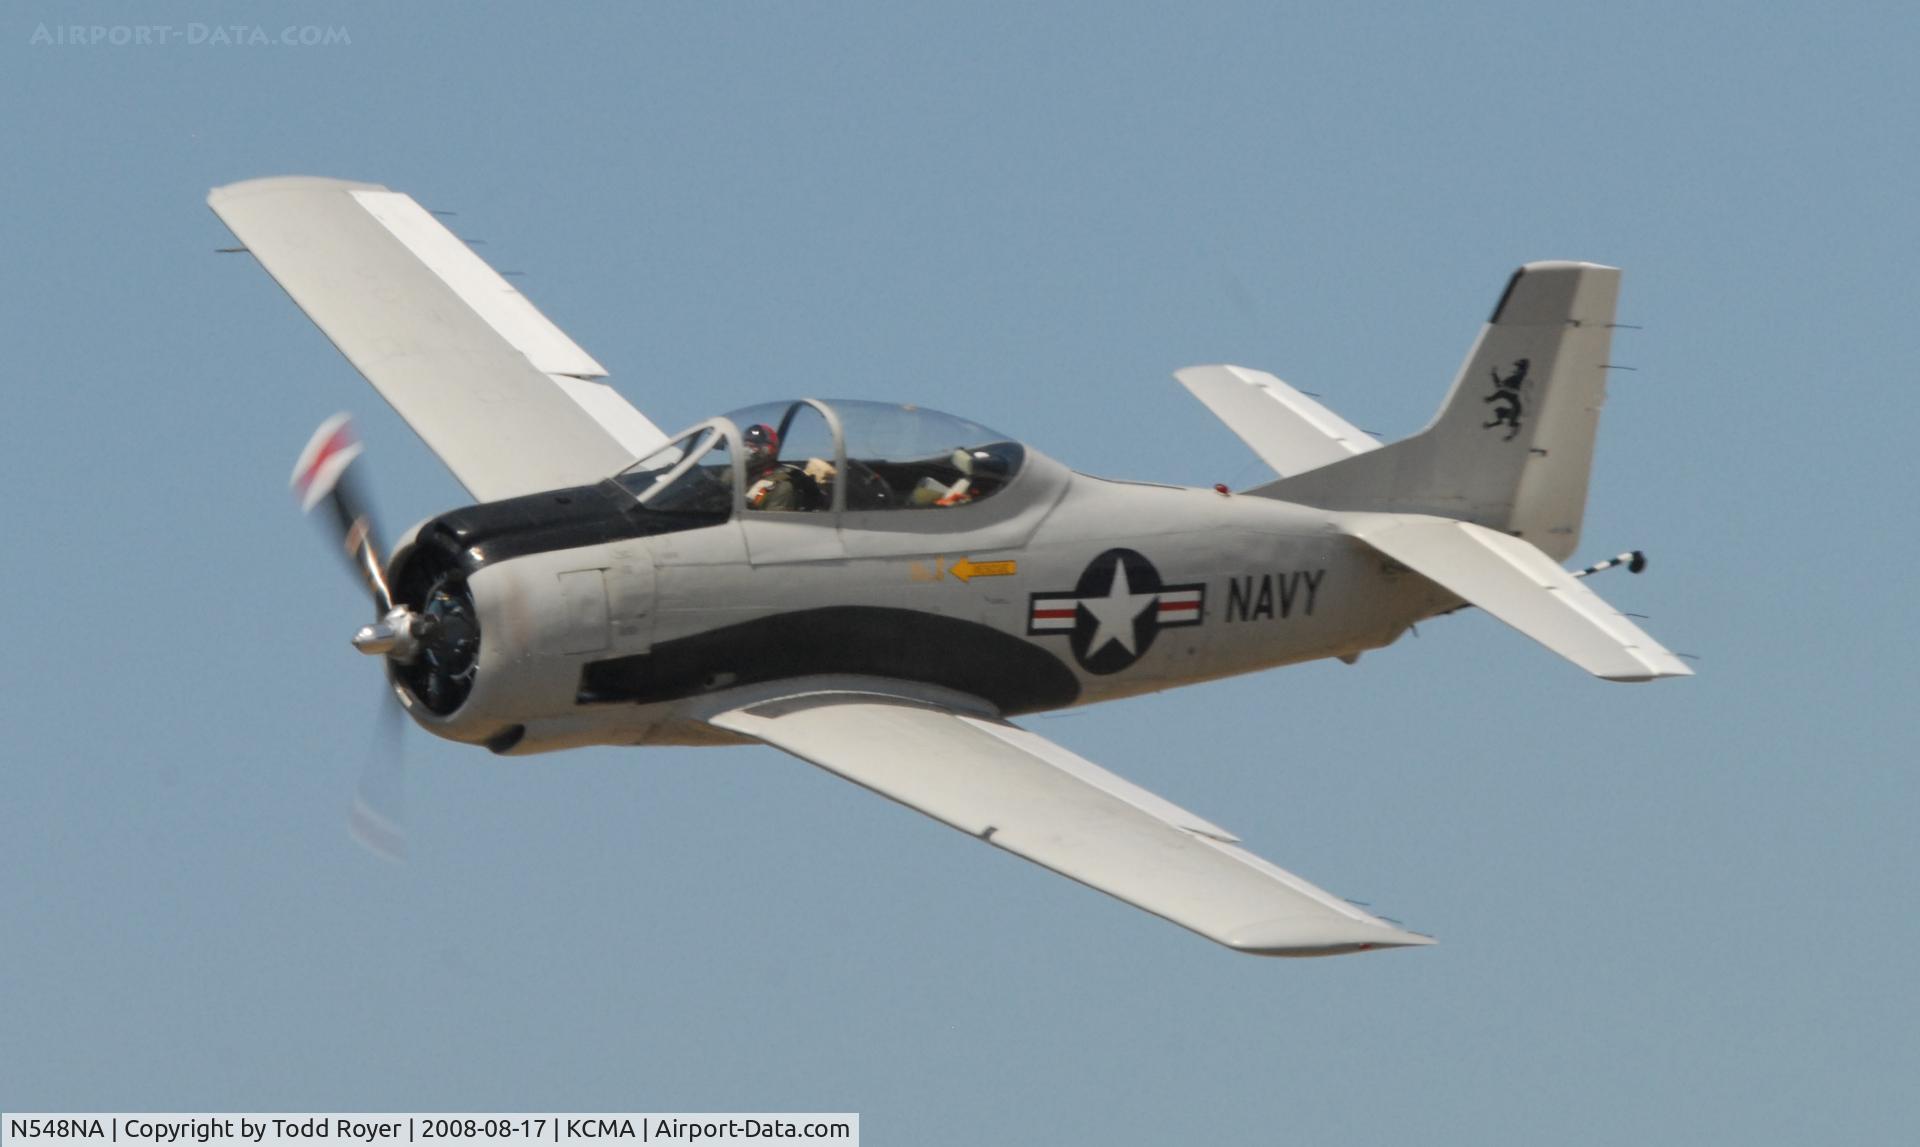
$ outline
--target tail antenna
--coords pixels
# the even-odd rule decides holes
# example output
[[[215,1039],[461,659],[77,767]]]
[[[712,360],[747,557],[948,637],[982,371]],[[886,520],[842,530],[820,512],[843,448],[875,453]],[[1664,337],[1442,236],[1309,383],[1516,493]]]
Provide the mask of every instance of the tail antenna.
[[[1604,560],[1574,573],[1573,577],[1584,578],[1624,564],[1630,573],[1638,574],[1644,571],[1647,565],[1647,559],[1643,551],[1635,550],[1616,555],[1612,558]]]

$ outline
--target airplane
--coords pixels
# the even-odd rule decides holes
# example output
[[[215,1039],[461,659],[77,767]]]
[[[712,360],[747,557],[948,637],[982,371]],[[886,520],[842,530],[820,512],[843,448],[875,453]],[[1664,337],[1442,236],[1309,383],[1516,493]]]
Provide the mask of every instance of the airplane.
[[[1579,542],[1621,272],[1589,262],[1532,262],[1514,272],[1430,426],[1386,445],[1269,373],[1225,364],[1187,368],[1174,376],[1280,476],[1241,492],[1092,477],[975,422],[911,405],[811,397],[749,406],[667,436],[606,382],[608,372],[413,198],[375,183],[279,176],[214,188],[209,206],[258,261],[476,499],[413,527],[384,560],[350,469],[361,451],[343,417],[327,420],[299,459],[292,482],[309,510],[326,505],[375,602],[376,617],[352,642],[382,661],[401,707],[431,734],[516,756],[590,745],[770,745],[964,832],[1241,952],[1273,956],[1331,955],[1433,943],[1254,855],[1230,832],[1015,724],[1011,719],[1323,658],[1352,662],[1434,616],[1475,606],[1599,678],[1630,683],[1690,675],[1690,669],[1563,567]]]

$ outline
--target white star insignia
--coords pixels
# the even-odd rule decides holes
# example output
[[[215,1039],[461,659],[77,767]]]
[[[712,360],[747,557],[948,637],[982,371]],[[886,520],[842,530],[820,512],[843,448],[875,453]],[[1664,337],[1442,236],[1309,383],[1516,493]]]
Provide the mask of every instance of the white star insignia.
[[[1158,593],[1132,593],[1124,561],[1116,561],[1113,578],[1108,595],[1101,598],[1082,597],[1079,602],[1096,620],[1096,629],[1085,656],[1093,658],[1110,642],[1118,642],[1129,655],[1136,654],[1134,622],[1139,616],[1157,600]]]

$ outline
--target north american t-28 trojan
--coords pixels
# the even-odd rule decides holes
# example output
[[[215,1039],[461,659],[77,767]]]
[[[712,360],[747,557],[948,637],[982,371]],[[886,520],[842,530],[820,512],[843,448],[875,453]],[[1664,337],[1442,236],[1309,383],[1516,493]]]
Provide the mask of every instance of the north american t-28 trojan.
[[[1281,476],[1240,493],[1091,477],[974,422],[909,405],[807,398],[747,407],[668,437],[604,381],[608,372],[414,199],[376,184],[291,176],[236,183],[209,194],[212,210],[477,499],[414,527],[384,561],[347,468],[361,451],[341,417],[322,425],[293,474],[309,509],[329,505],[375,599],[377,619],[352,640],[383,661],[401,705],[428,732],[513,755],[590,745],[769,744],[990,843],[1240,951],[1277,956],[1323,955],[1432,943],[1253,855],[1229,832],[1018,726],[1009,719],[1326,657],[1352,661],[1439,613],[1476,606],[1598,677],[1623,682],[1689,675],[1688,667],[1564,569],[1580,534],[1618,292],[1618,270],[1577,261],[1530,263],[1514,273],[1432,424],[1386,446],[1271,375],[1230,365],[1186,368],[1175,377]]]

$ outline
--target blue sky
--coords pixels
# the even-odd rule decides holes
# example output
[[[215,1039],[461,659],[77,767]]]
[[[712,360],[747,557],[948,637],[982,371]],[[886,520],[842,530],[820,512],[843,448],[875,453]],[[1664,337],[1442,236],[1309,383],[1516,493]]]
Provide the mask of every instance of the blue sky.
[[[1915,888],[1911,444],[1917,436],[1913,14],[1909,6],[990,4],[171,5],[173,24],[344,27],[349,42],[323,46],[34,44],[38,26],[159,21],[145,6],[20,3],[0,17],[0,83],[12,161],[0,166],[0,330],[11,353],[7,397],[0,852],[0,1106],[10,1110],[860,1110],[868,1142],[1805,1142],[1895,1138],[1920,1120]],[[918,402],[1002,428],[1082,470],[1200,484],[1258,482],[1261,466],[1168,376],[1188,363],[1230,361],[1273,371],[1387,438],[1425,422],[1513,266],[1535,258],[1584,258],[1625,268],[1617,374],[1603,426],[1582,559],[1644,547],[1652,568],[1595,587],[1699,665],[1699,678],[1639,688],[1595,682],[1480,615],[1442,619],[1354,666],[1309,665],[1029,722],[1039,732],[1227,826],[1275,861],[1440,937],[1437,948],[1305,963],[1239,958],[767,750],[593,751],[508,761],[409,732],[411,864],[391,867],[348,842],[344,807],[377,739],[379,678],[346,644],[365,600],[284,488],[293,457],[321,417],[355,410],[390,530],[462,502],[460,488],[258,269],[202,204],[213,184],[289,172],[378,180],[444,210],[663,427],[763,399],[810,393]]]

